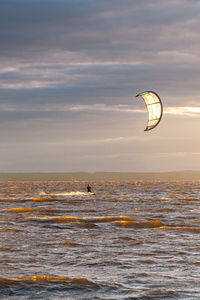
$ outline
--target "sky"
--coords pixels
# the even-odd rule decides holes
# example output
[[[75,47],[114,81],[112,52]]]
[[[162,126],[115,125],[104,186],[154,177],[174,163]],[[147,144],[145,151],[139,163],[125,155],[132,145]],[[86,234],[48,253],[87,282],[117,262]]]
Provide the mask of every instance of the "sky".
[[[200,170],[200,54],[200,0],[194,0],[29,0],[0,0],[0,172],[67,172],[86,171],[90,172],[103,171],[148,172],[163,171]],[[164,108],[162,121],[155,129],[145,132],[147,121],[147,113],[144,100],[134,97],[139,93],[147,90],[153,90],[159,94]]]

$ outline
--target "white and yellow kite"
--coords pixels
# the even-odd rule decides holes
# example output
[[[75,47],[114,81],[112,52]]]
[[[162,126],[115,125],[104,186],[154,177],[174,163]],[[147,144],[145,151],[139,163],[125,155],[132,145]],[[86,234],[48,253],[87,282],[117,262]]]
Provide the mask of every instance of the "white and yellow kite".
[[[148,114],[148,122],[147,126],[145,130],[146,131],[150,130],[156,127],[159,123],[162,117],[163,109],[162,103],[160,98],[157,93],[156,93],[152,91],[146,91],[136,95],[136,97],[141,96],[145,102],[147,108]]]

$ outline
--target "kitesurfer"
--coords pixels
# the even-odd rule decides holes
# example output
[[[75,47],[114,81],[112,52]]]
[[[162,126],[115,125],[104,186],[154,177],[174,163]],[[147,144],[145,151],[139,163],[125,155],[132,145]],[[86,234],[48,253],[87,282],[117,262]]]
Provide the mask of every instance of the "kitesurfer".
[[[92,191],[91,192],[91,187],[88,183],[87,190],[90,194]]]

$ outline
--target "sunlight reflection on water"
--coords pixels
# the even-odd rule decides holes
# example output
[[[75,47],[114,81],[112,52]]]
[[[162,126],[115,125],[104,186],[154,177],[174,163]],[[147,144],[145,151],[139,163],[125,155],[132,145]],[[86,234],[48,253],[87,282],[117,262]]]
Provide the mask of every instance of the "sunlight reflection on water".
[[[199,277],[200,259],[199,252],[200,248],[199,195],[199,182],[141,182],[93,182],[92,187],[96,195],[86,193],[86,182],[29,182],[1,183],[0,207],[0,258],[1,262],[0,277],[0,287],[2,296],[6,299],[21,299],[33,295],[38,299],[64,299],[123,299],[200,299]]]

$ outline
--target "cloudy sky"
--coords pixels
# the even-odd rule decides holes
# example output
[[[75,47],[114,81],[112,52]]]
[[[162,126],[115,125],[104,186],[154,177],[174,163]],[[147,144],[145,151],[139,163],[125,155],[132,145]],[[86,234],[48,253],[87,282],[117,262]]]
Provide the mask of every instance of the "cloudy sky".
[[[60,172],[83,171],[156,171],[183,170],[200,170],[200,0],[194,0],[29,0],[0,0],[0,172]],[[163,118],[158,127],[151,131],[144,132],[147,122],[147,114],[144,102],[134,95],[146,90],[154,90],[160,95],[164,108]]]

